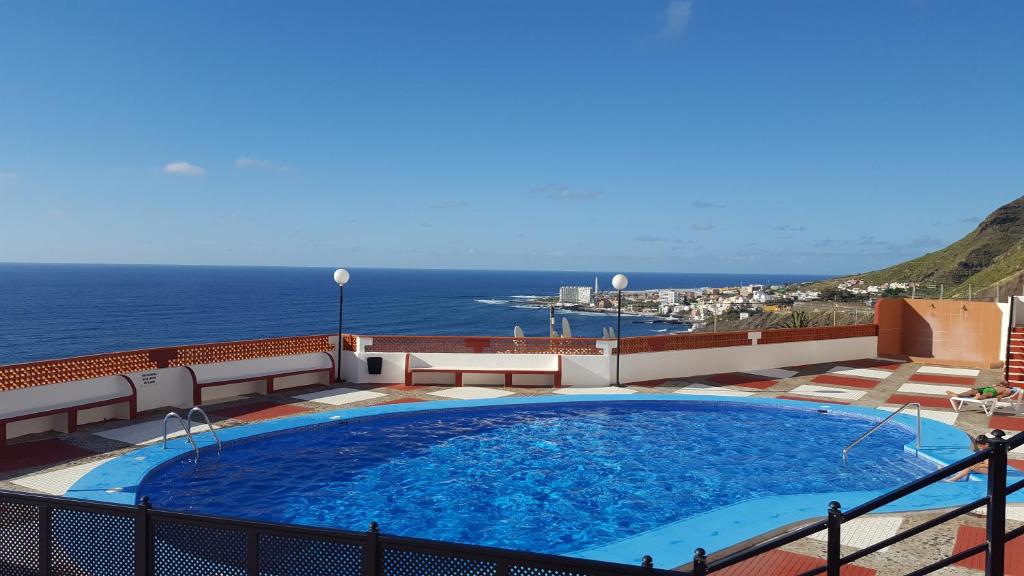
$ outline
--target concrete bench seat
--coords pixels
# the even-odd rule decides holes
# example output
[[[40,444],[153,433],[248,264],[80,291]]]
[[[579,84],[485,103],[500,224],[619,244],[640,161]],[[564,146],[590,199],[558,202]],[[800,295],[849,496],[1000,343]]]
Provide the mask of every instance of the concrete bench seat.
[[[492,355],[432,353],[430,354],[406,354],[405,365],[405,385],[414,385],[414,375],[418,373],[438,373],[454,375],[454,385],[458,387],[463,386],[464,374],[500,374],[504,376],[503,386],[513,386],[513,375],[552,375],[552,387],[557,388],[561,387],[562,373],[562,359],[560,355],[552,354],[514,354]]]
[[[115,376],[22,388],[0,392],[0,450],[6,445],[8,423],[62,414],[67,414],[66,433],[74,433],[77,429],[79,411],[111,405],[126,404],[128,409],[127,419],[135,418],[137,411],[137,391],[134,383],[128,375]]]
[[[204,388],[261,380],[266,381],[266,394],[274,393],[274,379],[297,375],[322,372],[327,375],[329,384],[334,374],[335,366],[333,356],[325,351],[314,353],[236,361],[185,366],[191,376],[193,384],[193,403],[198,406],[202,404],[202,392]]]

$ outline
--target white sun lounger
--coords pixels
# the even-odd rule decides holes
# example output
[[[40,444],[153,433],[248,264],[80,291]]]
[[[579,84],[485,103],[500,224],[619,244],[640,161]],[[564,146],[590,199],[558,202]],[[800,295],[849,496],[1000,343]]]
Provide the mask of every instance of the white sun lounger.
[[[1003,398],[991,398],[981,399],[954,397],[950,397],[950,403],[954,411],[960,412],[965,405],[975,405],[980,406],[986,415],[992,415],[995,410],[1001,408],[1012,408],[1015,415],[1020,413],[1021,406],[1024,401],[1024,389],[1018,388],[1011,388],[1011,394]]]

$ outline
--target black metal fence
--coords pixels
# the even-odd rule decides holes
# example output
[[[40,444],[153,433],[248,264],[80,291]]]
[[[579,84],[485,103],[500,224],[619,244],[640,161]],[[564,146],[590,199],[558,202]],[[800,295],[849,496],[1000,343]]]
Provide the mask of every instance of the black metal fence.
[[[0,576],[121,576],[132,575],[179,576],[652,576],[678,576],[677,572],[655,569],[649,556],[638,566],[385,535],[373,523],[367,532],[337,531],[152,510],[146,502],[136,507],[0,491]]]
[[[325,576],[707,576],[823,530],[827,531],[826,563],[799,576],[838,576],[843,566],[983,506],[987,507],[986,542],[910,573],[914,576],[928,574],[976,554],[986,554],[986,575],[1003,576],[1006,542],[1024,533],[1024,526],[1005,532],[1006,497],[1024,487],[1024,479],[1007,486],[1008,450],[1024,445],[1024,432],[1007,440],[1002,430],[993,431],[989,448],[843,513],[838,502],[829,503],[826,518],[739,552],[709,562],[704,550],[697,548],[692,566],[682,571],[655,569],[649,556],[638,566],[485,547],[383,535],[373,523],[367,532],[338,531],[153,510],[146,501],[136,507],[0,491],[0,576],[58,575],[63,576]],[[839,542],[843,524],[952,475],[987,461],[988,465],[988,495],[843,557]]]

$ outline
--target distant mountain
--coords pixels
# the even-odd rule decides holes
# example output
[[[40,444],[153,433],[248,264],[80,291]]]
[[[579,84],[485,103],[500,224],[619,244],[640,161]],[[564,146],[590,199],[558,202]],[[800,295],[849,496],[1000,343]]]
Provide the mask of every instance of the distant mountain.
[[[917,294],[929,294],[942,285],[946,296],[966,296],[969,291],[980,297],[993,296],[998,288],[1003,295],[1011,292],[1020,294],[1024,267],[1024,196],[995,210],[965,237],[941,250],[877,271],[854,275],[816,284],[820,286],[832,286],[846,279],[861,278],[867,283],[876,285],[891,282],[913,282],[921,285]]]

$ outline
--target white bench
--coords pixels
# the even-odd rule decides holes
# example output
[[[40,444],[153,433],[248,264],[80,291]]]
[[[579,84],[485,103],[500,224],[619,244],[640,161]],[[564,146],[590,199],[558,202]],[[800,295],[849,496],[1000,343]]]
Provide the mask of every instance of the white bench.
[[[6,445],[8,423],[61,414],[67,414],[67,432],[71,433],[77,431],[79,411],[104,406],[126,403],[128,407],[128,419],[134,419],[137,412],[137,391],[134,383],[127,374],[107,377],[20,388],[0,392],[0,450]]]
[[[261,358],[247,360],[185,366],[191,376],[193,384],[193,403],[197,406],[202,404],[202,389],[209,387],[220,386],[265,379],[267,395],[274,392],[274,379],[303,374],[323,372],[328,376],[328,385],[333,376],[335,365],[333,356],[327,352],[316,352],[307,354]]]
[[[511,386],[513,382],[513,375],[552,375],[553,387],[560,388],[562,377],[562,357],[556,354],[481,354],[459,353],[426,353],[422,354],[405,354],[405,384],[410,386],[415,384],[414,375],[418,373],[449,373],[454,375],[454,386],[463,386],[463,374],[504,374],[504,386]]]

